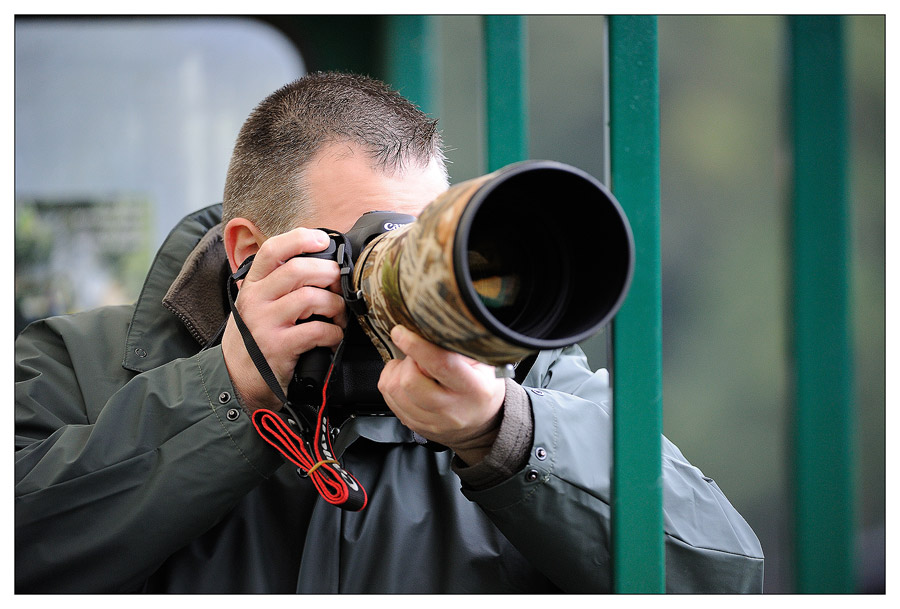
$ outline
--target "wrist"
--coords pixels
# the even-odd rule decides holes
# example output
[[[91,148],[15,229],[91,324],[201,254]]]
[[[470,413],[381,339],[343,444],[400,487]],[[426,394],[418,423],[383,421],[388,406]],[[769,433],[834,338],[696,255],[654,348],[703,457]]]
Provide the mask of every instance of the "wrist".
[[[503,408],[501,407],[484,432],[462,443],[449,447],[461,461],[471,466],[481,462],[490,453],[499,432],[501,422],[503,418]]]
[[[534,427],[531,402],[525,390],[511,379],[506,379],[506,393],[500,423],[489,451],[479,460],[468,461],[458,453],[452,464],[453,469],[461,479],[464,487],[475,490],[488,488],[510,477],[522,468],[528,459],[533,441]]]
[[[276,411],[280,410],[282,406],[281,400],[267,383],[260,369],[248,350],[243,337],[232,314],[228,320],[221,342],[222,352],[228,374],[236,393],[240,398],[244,410],[250,413],[260,409],[266,409]],[[286,384],[282,384],[281,388],[286,394],[287,388]],[[277,373],[274,369],[269,369],[273,376]],[[263,359],[263,363],[271,366],[270,362]]]
[[[223,356],[226,368],[234,390],[245,411],[251,413],[256,410],[264,408],[272,410],[279,410],[281,405],[274,393],[270,390],[248,355],[242,358],[240,349],[232,350],[223,338]]]

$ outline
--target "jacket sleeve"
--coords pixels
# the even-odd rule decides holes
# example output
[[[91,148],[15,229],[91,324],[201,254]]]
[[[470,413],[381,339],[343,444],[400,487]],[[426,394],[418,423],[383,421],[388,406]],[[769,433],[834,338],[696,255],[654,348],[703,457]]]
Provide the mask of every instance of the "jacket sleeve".
[[[77,326],[66,317],[31,325],[16,341],[15,572],[16,592],[121,592],[135,590],[172,553],[214,525],[244,495],[275,470],[281,461],[255,434],[252,425],[235,398],[220,349],[211,349],[140,374],[124,372],[117,359],[102,356],[102,345],[113,343],[102,335],[109,323]]]
[[[463,491],[469,499],[478,503],[493,522],[524,555],[558,586],[567,591],[587,593],[608,592],[612,589],[609,547],[612,450],[612,427],[609,385],[607,371],[592,372],[578,346],[541,354],[523,384],[531,401],[534,418],[534,438],[528,461],[515,475],[488,489]],[[762,591],[763,553],[754,533],[712,480],[686,461],[678,448],[661,436],[666,583],[667,592],[716,592],[737,593]]]

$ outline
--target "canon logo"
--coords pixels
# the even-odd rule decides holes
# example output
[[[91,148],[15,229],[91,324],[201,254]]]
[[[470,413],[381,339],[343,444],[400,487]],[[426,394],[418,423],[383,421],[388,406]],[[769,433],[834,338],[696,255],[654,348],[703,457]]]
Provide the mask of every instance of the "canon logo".
[[[383,225],[383,229],[386,231],[390,231],[395,230],[407,225],[407,223],[385,222]]]

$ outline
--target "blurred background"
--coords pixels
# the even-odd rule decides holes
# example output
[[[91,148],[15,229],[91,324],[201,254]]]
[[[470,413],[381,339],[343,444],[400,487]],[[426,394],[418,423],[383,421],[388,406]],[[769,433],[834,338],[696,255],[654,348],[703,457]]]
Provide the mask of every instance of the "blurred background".
[[[243,120],[260,99],[310,69],[351,69],[390,79],[390,69],[364,50],[392,27],[380,16],[297,17],[16,18],[15,31],[15,273],[16,333],[32,319],[135,299],[156,249],[180,217],[220,200],[231,148]],[[661,126],[661,247],[662,251],[664,432],[692,462],[715,480],[757,533],[766,555],[766,592],[794,592],[790,542],[788,323],[788,165],[785,18],[778,16],[665,16],[658,19]],[[850,117],[851,302],[854,349],[845,364],[855,372],[856,556],[858,591],[884,591],[885,533],[885,17],[851,15],[844,20]],[[605,179],[608,173],[605,97],[606,68],[605,17],[580,15],[527,17],[530,156],[568,162]],[[432,43],[439,46],[433,93],[422,108],[440,118],[454,183],[485,173],[482,45],[480,17],[447,15],[431,19]],[[595,366],[606,363],[603,338],[586,347]],[[325,35],[333,38],[325,54],[320,43]]]

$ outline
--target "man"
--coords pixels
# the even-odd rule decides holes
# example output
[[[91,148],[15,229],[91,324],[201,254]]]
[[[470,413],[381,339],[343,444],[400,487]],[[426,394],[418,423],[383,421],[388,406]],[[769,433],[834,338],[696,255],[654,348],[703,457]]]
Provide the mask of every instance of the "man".
[[[278,410],[281,405],[253,362],[224,297],[225,280],[251,254],[254,262],[240,284],[236,307],[283,390],[301,354],[315,347],[336,347],[347,321],[336,262],[297,255],[321,251],[327,243],[319,227],[346,232],[364,211],[391,210],[415,215],[448,186],[439,137],[433,122],[397,94],[372,79],[340,74],[313,74],[276,91],[253,112],[239,134],[225,187],[224,212],[217,205],[188,216],[171,234],[156,257],[138,303],[36,322],[17,339],[16,396],[16,591],[209,592],[602,592],[610,590],[609,537],[610,410],[606,375],[590,371],[578,347],[540,353],[521,384],[495,377],[493,369],[428,343],[404,328],[394,328],[391,337],[407,357],[387,363],[377,385],[395,416],[354,416],[342,424],[333,447],[341,461],[368,488],[368,505],[360,512],[343,511],[319,499],[310,481],[301,479],[257,433],[249,415],[259,408]],[[757,538],[716,487],[663,438],[667,587],[670,591],[761,591],[763,560]],[[418,435],[451,448],[438,453],[420,446]],[[224,322],[221,344],[214,340]]]

